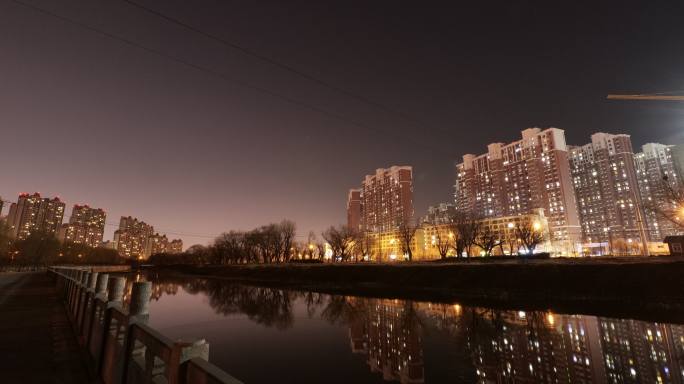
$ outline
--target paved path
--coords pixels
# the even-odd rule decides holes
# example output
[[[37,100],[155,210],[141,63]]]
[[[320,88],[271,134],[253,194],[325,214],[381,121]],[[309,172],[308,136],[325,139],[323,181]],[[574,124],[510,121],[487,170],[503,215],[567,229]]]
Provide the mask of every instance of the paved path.
[[[0,383],[89,383],[88,375],[64,306],[57,296],[54,283],[45,272],[30,272],[28,273],[0,273]]]

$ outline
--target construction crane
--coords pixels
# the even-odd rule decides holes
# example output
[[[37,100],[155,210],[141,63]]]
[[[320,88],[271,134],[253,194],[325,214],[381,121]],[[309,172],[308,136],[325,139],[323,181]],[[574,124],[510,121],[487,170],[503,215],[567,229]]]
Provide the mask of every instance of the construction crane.
[[[676,95],[654,94],[633,94],[629,95],[619,94],[609,94],[606,99],[613,100],[647,100],[670,101],[684,101],[684,95]]]

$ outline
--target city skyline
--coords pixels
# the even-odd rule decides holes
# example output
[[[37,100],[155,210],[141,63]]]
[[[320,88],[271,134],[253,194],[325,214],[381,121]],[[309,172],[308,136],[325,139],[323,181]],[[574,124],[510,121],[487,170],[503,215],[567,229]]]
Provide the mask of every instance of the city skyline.
[[[681,162],[684,157],[684,145],[679,145],[656,143],[652,141],[648,141],[642,145],[638,146],[631,144],[631,135],[623,133],[613,133],[598,132],[591,134],[592,141],[596,137],[601,137],[603,141],[605,137],[611,138],[620,137],[626,140],[625,144],[629,146],[630,160],[635,167],[644,160],[638,161],[636,160],[645,153],[632,148],[636,148],[642,151],[661,151],[665,148],[672,148],[674,163],[669,165],[677,167],[677,161]],[[180,238],[183,241],[184,249],[194,244],[208,244],[220,234],[237,228],[218,228],[216,232],[206,233],[198,233],[186,232],[183,227],[178,228],[158,229],[158,231],[171,236]],[[567,147],[569,162],[573,163],[569,156],[578,151],[592,144],[580,145],[573,143],[565,143],[565,131],[556,127],[544,128],[543,129],[535,127],[522,130],[523,138],[526,132],[531,132],[527,135],[542,135],[546,132],[550,132],[554,130],[559,132],[561,143],[563,147]],[[347,201],[345,211],[340,219],[336,222],[332,220],[319,229],[315,229],[305,230],[298,227],[297,238],[300,239],[305,238],[310,230],[319,233],[330,225],[345,224],[350,224],[349,207],[353,192],[360,193],[363,189],[356,188],[347,189]],[[417,219],[422,217],[436,204],[444,204],[439,202],[430,202],[426,208],[420,211],[413,209],[414,196],[420,196],[420,186],[418,194],[414,195],[413,181],[411,176],[410,184],[411,188],[409,197],[412,207],[411,220],[419,224]],[[104,241],[112,241],[119,224],[109,220],[105,224],[105,228],[103,236]],[[504,152],[501,148],[507,148],[523,142],[519,140],[506,144],[496,141],[485,146],[493,153],[500,151]],[[63,209],[64,224],[68,224],[67,217],[73,214],[73,207],[89,207],[88,203],[78,203],[71,205],[68,203]],[[8,216],[12,201],[3,196],[2,197],[4,205],[0,205],[0,217],[4,216]],[[375,172],[389,172],[390,170],[407,168],[410,176],[413,172],[413,166],[392,166],[386,169],[378,168]],[[580,190],[571,188],[571,197],[578,200],[576,204],[579,213],[581,193]],[[466,152],[462,157],[470,162],[474,162],[478,159],[483,158],[486,154],[476,156]],[[454,179],[458,186],[459,174],[459,169],[463,168],[463,163],[459,163],[454,165]],[[449,204],[458,203],[459,197],[453,195],[455,185],[451,185],[451,199],[445,199]],[[505,215],[498,213],[489,214],[485,213],[482,217],[504,217]],[[130,214],[126,215],[114,215],[110,217],[121,217],[121,218],[133,216],[137,217],[141,215]],[[58,195],[54,195],[55,197],[51,198],[62,202],[62,204],[68,202]],[[375,174],[365,176],[363,181],[364,183],[375,177]],[[20,192],[19,197],[25,195],[27,196],[32,195],[27,192]],[[666,220],[661,220],[659,217],[658,221],[660,225],[666,224]],[[658,181],[656,176],[656,180],[649,180],[650,184],[655,185]],[[575,176],[575,170],[571,164],[569,169],[572,169],[572,175]],[[679,171],[669,168],[669,172],[677,171],[673,174],[678,175]],[[632,168],[633,177],[636,177],[636,168]],[[58,229],[55,233],[59,237],[63,236]],[[591,242],[591,238],[584,237],[583,241],[587,241]],[[532,212],[523,208],[524,214]],[[363,192],[355,198],[357,199],[362,198]],[[651,178],[658,172],[651,172]],[[654,229],[646,229],[650,232],[654,232]],[[642,197],[644,190],[638,194]],[[566,182],[570,185],[570,179]],[[34,192],[34,194],[40,194],[40,192]],[[599,231],[604,228],[602,225]],[[652,220],[656,220],[654,215]],[[652,221],[647,224],[651,225]],[[360,208],[358,208],[361,215]],[[648,213],[652,215],[655,213]]]
[[[535,126],[564,128],[569,144],[583,144],[591,132],[629,133],[635,148],[649,142],[683,143],[684,108],[676,103],[607,101],[604,96],[613,92],[665,92],[683,88],[684,80],[678,70],[684,62],[678,40],[677,8],[621,4],[619,15],[611,5],[596,4],[589,13],[578,4],[559,10],[551,6],[507,5],[495,10],[477,4],[441,11],[381,3],[359,10],[352,7],[303,5],[294,12],[286,12],[295,5],[272,4],[261,8],[244,3],[239,10],[224,4],[204,7],[148,2],[144,4],[340,88],[389,108],[391,112],[341,93],[177,27],[157,17],[119,2],[91,5],[75,0],[64,3],[30,2],[50,15],[12,1],[0,5],[2,24],[0,46],[9,58],[2,65],[5,81],[0,110],[5,137],[26,145],[5,144],[0,156],[3,167],[0,195],[9,200],[22,191],[33,191],[106,208],[112,217],[135,215],[164,229],[211,236],[227,229],[245,229],[288,218],[297,222],[300,235],[345,221],[345,191],[370,170],[395,164],[409,164],[414,168],[415,210],[420,214],[436,202],[451,200],[454,166],[472,145],[514,140],[520,130]],[[50,14],[78,22],[214,71],[233,74],[247,82],[339,116],[342,120],[218,78],[75,25]],[[184,237],[185,244],[204,243],[211,239]],[[111,238],[114,226],[107,226],[105,238]],[[648,14],[661,21],[653,23],[641,15]]]

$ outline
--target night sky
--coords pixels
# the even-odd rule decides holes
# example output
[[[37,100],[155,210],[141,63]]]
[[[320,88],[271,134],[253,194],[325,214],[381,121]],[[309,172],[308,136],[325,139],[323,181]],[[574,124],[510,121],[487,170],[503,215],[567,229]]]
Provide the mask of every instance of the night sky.
[[[684,142],[684,102],[605,101],[607,93],[648,93],[684,90],[684,2],[642,2],[636,7],[623,2],[575,2],[563,8],[554,2],[470,2],[466,5],[387,1],[302,2],[135,0],[146,6],[331,85],[336,90],[182,28],[120,0],[20,0],[32,5],[147,48],[136,47],[9,0],[0,0],[0,197],[14,201],[19,192],[39,191],[46,196],[59,195],[67,204],[67,216],[75,202],[105,208],[112,224],[122,215],[138,216],[162,232],[181,232],[186,246],[210,241],[190,234],[213,235],[229,229],[245,229],[286,218],[296,221],[300,235],[345,222],[346,193],[376,168],[394,165],[413,165],[415,214],[422,215],[429,204],[452,200],[456,164],[464,153],[484,153],[487,143],[516,141],[524,128],[556,126],[565,130],[568,144],[585,144],[594,131],[631,134],[634,148],[651,141],[675,144]],[[104,239],[110,239],[114,227],[110,225]]]

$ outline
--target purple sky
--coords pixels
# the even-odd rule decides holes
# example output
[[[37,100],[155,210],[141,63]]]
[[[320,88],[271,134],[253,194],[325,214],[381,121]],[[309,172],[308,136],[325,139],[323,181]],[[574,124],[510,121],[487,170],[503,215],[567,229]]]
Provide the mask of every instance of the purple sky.
[[[14,201],[18,193],[39,191],[46,196],[60,195],[67,204],[85,203],[106,209],[109,222],[116,223],[121,215],[133,215],[146,221],[162,232],[182,232],[186,246],[210,240],[189,233],[212,235],[228,229],[246,229],[288,217],[297,222],[300,235],[344,222],[346,192],[377,167],[413,164],[416,214],[422,215],[428,205],[452,199],[455,164],[465,152],[484,153],[487,142],[515,140],[523,128],[554,126],[565,129],[568,144],[584,144],[595,131],[631,134],[635,148],[650,140],[673,144],[684,142],[684,105],[675,103],[607,102],[604,95],[611,92],[660,92],[684,89],[684,32],[682,3],[631,6],[607,2],[593,8],[524,5],[452,7],[404,5],[394,1],[362,2],[312,2],[138,1],[157,10],[401,113],[389,112],[327,88],[181,28],[118,0],[21,0],[31,4],[202,67],[346,118],[346,122],[111,39],[8,0],[0,3],[0,197]],[[109,239],[114,228],[109,226],[105,239]]]

